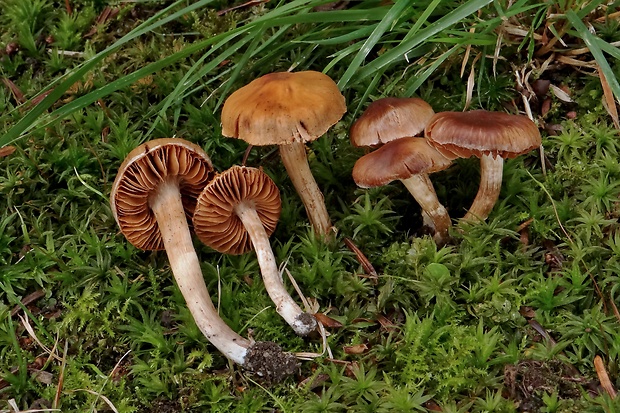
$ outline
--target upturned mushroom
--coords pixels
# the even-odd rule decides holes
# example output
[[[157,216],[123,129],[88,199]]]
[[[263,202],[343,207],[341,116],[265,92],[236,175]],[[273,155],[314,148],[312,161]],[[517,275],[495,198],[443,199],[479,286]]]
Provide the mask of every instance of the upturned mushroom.
[[[213,176],[212,164],[206,153],[198,146],[181,139],[156,139],[139,146],[130,153],[120,167],[112,188],[110,198],[112,213],[122,232],[133,245],[144,250],[165,250],[176,282],[197,325],[209,341],[228,358],[268,381],[278,381],[293,373],[298,363],[293,355],[283,352],[279,346],[270,342],[251,342],[237,334],[221,319],[210,298],[193,245],[187,220],[195,209],[197,197]]]
[[[352,176],[357,185],[363,188],[368,188],[386,185],[394,180],[400,180],[408,190],[421,207],[425,224],[434,229],[434,238],[438,245],[443,245],[448,241],[451,222],[449,215],[444,206],[440,203],[428,174],[446,169],[451,165],[451,159],[447,158],[434,148],[423,138],[410,137],[397,139],[389,142],[378,149],[358,159],[353,169]]]
[[[435,115],[431,120],[425,130],[425,136],[431,144],[443,153],[454,154],[455,157],[468,158],[472,156],[480,158],[480,185],[476,196],[470,208],[463,219],[472,222],[486,219],[499,197],[502,181],[504,158],[512,158],[524,154],[541,145],[541,138],[537,125],[526,116],[480,110],[465,112],[442,112]]]
[[[378,146],[400,138],[416,136],[422,132],[434,114],[432,107],[426,102],[419,98],[404,98],[389,97],[379,99],[371,103],[351,127],[350,134],[351,143],[356,147],[365,146]]]
[[[303,203],[312,226],[316,234],[329,238],[333,235],[333,229],[322,194],[313,176],[308,163],[305,143],[312,141],[323,135],[332,126],[339,121],[346,110],[345,100],[334,81],[323,73],[312,71],[271,73],[258,78],[236,91],[225,101],[222,111],[222,135],[230,137],[239,138],[254,146],[278,145],[282,160],[290,178]]]
[[[256,168],[234,166],[215,177],[204,189],[199,196],[193,218],[194,229],[199,239],[207,245],[220,252],[231,254],[243,254],[254,247],[266,289],[275,306],[277,311],[298,335],[304,336],[315,330],[317,326],[316,319],[310,314],[303,312],[287,291],[282,281],[269,241],[269,237],[275,229],[281,210],[281,202],[278,188],[268,175]]]

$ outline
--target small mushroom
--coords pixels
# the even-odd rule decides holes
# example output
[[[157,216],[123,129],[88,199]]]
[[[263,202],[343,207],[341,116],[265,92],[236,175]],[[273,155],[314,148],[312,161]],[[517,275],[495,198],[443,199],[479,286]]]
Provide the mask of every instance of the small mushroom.
[[[353,178],[357,185],[363,188],[375,187],[385,185],[397,179],[403,183],[421,207],[425,223],[435,231],[434,238],[438,245],[443,245],[448,241],[449,237],[448,231],[451,225],[450,217],[444,206],[440,203],[428,174],[446,169],[451,165],[451,160],[429,145],[425,138],[408,137],[394,140],[387,143],[378,149],[358,159],[353,169]]]
[[[256,168],[234,166],[217,176],[207,185],[199,196],[193,218],[195,232],[199,239],[217,251],[230,254],[242,254],[254,247],[266,289],[275,306],[277,311],[298,335],[304,336],[315,330],[317,326],[316,319],[310,314],[303,312],[284,287],[268,238],[275,229],[281,210],[281,203],[278,188],[268,175]]]
[[[365,146],[377,146],[400,138],[416,136],[422,132],[434,114],[432,107],[426,102],[419,98],[402,98],[388,97],[379,99],[371,103],[359,118],[355,121],[350,130],[351,143],[356,147]]]
[[[269,381],[278,381],[294,372],[298,363],[292,354],[283,352],[275,343],[251,342],[234,332],[220,317],[211,300],[201,272],[199,261],[193,246],[187,219],[194,211],[198,195],[213,176],[211,161],[204,151],[196,145],[181,139],[156,139],[139,146],[130,153],[122,164],[112,187],[110,198],[112,212],[122,232],[133,245],[144,250],[166,250],[172,271],[177,284],[197,325],[209,341],[228,358]]]
[[[331,238],[334,232],[324,201],[323,195],[318,187],[308,164],[305,143],[317,139],[339,120],[346,111],[345,100],[334,81],[323,73],[312,71],[304,71],[295,73],[285,72],[273,73],[262,76],[231,94],[224,104],[222,111],[222,135],[242,139],[253,145],[278,145],[282,160],[291,180],[303,203],[314,231],[320,236]]]
[[[444,154],[449,153],[453,154],[457,157],[468,158],[472,156],[480,158],[481,166],[480,188],[469,210],[464,217],[465,221],[474,222],[486,219],[499,197],[502,182],[504,158],[513,158],[540,146],[541,138],[537,125],[526,116],[480,110],[465,112],[444,112],[436,114],[431,120],[425,130],[425,136],[429,142]]]

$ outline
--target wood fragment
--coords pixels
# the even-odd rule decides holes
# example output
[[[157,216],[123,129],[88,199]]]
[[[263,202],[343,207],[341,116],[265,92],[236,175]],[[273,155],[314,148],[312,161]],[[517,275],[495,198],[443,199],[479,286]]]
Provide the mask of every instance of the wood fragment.
[[[603,361],[601,357],[597,355],[594,359],[594,364],[601,386],[607,393],[612,399],[616,397],[617,394],[609,377],[607,372]]]

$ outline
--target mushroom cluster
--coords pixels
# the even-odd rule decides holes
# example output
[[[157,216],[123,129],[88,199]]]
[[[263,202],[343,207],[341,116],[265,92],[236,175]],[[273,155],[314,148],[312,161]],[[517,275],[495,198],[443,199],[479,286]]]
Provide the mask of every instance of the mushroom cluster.
[[[293,373],[298,363],[292,354],[284,352],[277,344],[270,342],[252,342],[236,333],[222,320],[212,302],[203,277],[199,260],[193,245],[188,220],[194,212],[199,195],[213,177],[213,169],[210,159],[200,147],[181,139],[157,139],[141,145],[133,150],[122,164],[112,187],[110,198],[112,212],[122,232],[133,245],[144,250],[165,250],[176,282],[198,327],[212,344],[228,358],[268,381],[279,381]]]
[[[317,318],[301,309],[285,288],[269,239],[276,227],[281,211],[280,193],[276,185],[262,169],[243,166],[234,166],[218,174],[214,172],[210,158],[200,147],[181,138],[152,140],[134,149],[122,163],[111,190],[110,201],[114,217],[124,235],[135,247],[146,250],[165,250],[176,282],[198,327],[209,341],[228,358],[268,381],[280,381],[297,370],[297,359],[272,342],[254,342],[239,335],[223,321],[210,298],[193,244],[191,230],[205,244],[222,253],[242,254],[254,249],[267,292],[274,303],[276,310],[298,335],[305,336],[317,329]],[[464,221],[485,220],[498,198],[501,187],[503,160],[523,154],[540,145],[541,138],[536,125],[526,117],[485,111],[435,113],[422,99],[384,98],[373,102],[351,128],[350,136],[352,144],[376,149],[358,159],[352,172],[354,181],[362,188],[377,187],[399,179],[422,208],[424,223],[434,231],[434,239],[439,245],[448,242],[451,218],[439,200],[428,174],[448,168],[456,158],[479,157],[481,164],[481,181],[479,190]],[[323,73],[309,71],[294,73],[274,73],[263,76],[233,93],[225,103],[222,112],[222,134],[245,140],[253,145],[278,145],[283,163],[305,207],[314,231],[326,240],[335,235],[322,194],[309,168],[305,144],[321,136],[342,117],[346,110],[344,98],[333,81]]]
[[[317,322],[313,315],[303,311],[286,290],[269,242],[269,236],[275,229],[281,209],[279,190],[271,179],[260,169],[236,166],[216,175],[209,158],[200,147],[181,139],[156,139],[135,148],[121,165],[110,195],[112,211],[121,231],[134,246],[147,250],[165,250],[176,282],[196,323],[207,339],[227,357],[247,369],[270,381],[277,381],[292,373],[298,364],[296,358],[273,343],[258,343],[249,341],[236,333],[220,318],[212,302],[202,275],[198,257],[193,247],[190,229],[194,230],[199,239],[217,251],[232,254],[240,254],[255,249],[266,289],[278,312],[298,335],[305,336],[317,329]],[[328,241],[335,233],[322,195],[308,165],[305,143],[317,139],[339,120],[346,111],[345,100],[334,81],[323,73],[307,71],[295,73],[274,73],[263,76],[233,93],[226,101],[222,111],[222,135],[243,139],[253,145],[278,145],[284,165],[305,207],[312,226],[317,234]]]
[[[421,207],[424,224],[434,230],[434,239],[440,246],[448,240],[451,220],[446,209],[439,201],[428,174],[448,168],[455,158],[480,157],[481,173],[479,190],[470,208],[464,217],[464,221],[473,222],[486,219],[498,199],[501,187],[504,159],[516,157],[541,145],[541,138],[537,126],[525,116],[479,110],[464,112],[443,112],[435,114],[428,104],[417,98],[385,98],[374,101],[352,126],[349,132],[353,146],[381,146],[377,150],[363,156],[356,162],[352,175],[358,186],[365,188],[385,185],[394,180],[401,180]],[[423,131],[424,137],[416,137]]]

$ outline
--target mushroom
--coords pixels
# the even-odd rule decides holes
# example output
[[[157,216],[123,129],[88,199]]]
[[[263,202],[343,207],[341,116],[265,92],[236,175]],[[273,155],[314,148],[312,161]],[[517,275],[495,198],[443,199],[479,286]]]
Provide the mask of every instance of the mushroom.
[[[239,138],[253,145],[278,145],[282,160],[290,178],[303,203],[314,231],[317,235],[328,238],[332,236],[334,231],[325,204],[323,196],[311,172],[307,159],[305,143],[315,140],[341,119],[346,110],[345,100],[334,81],[323,73],[312,71],[304,71],[295,73],[285,72],[273,73],[262,76],[236,91],[225,101],[222,111],[222,132],[224,136]]]
[[[451,160],[429,145],[425,138],[407,137],[390,141],[378,149],[358,159],[353,169],[353,178],[357,185],[363,188],[375,187],[385,185],[397,179],[401,181],[420,205],[425,222],[435,231],[434,238],[438,245],[444,245],[449,238],[448,230],[451,225],[450,217],[444,206],[440,203],[428,174],[446,169],[451,165]]]
[[[165,250],[176,282],[197,325],[209,341],[228,358],[269,381],[277,381],[293,373],[298,363],[292,354],[283,352],[274,342],[251,342],[234,332],[220,317],[211,300],[201,272],[199,261],[193,246],[187,219],[193,213],[198,195],[213,176],[211,161],[205,152],[198,146],[181,139],[155,139],[132,150],[122,164],[112,187],[110,198],[112,213],[122,232],[133,245],[144,250]]]
[[[526,116],[480,110],[465,112],[444,112],[436,114],[431,120],[425,130],[425,135],[429,142],[444,154],[449,153],[453,154],[457,157],[467,158],[474,156],[480,158],[481,167],[480,172],[480,186],[477,194],[469,210],[464,217],[465,221],[473,222],[486,219],[499,197],[502,180],[504,158],[512,158],[528,152],[541,145],[541,138],[537,125]]]
[[[422,132],[434,114],[432,107],[426,102],[419,98],[403,98],[387,97],[372,102],[360,117],[355,121],[350,130],[350,138],[353,145],[357,147],[364,146],[377,146],[400,138],[416,136]]]
[[[248,167],[234,166],[217,176],[207,185],[199,196],[193,218],[194,229],[199,239],[207,245],[220,252],[231,254],[242,254],[254,247],[266,289],[278,312],[298,335],[304,336],[315,330],[317,326],[316,319],[310,314],[303,312],[284,287],[268,238],[274,231],[281,212],[281,202],[278,189],[274,182],[262,170]]]

